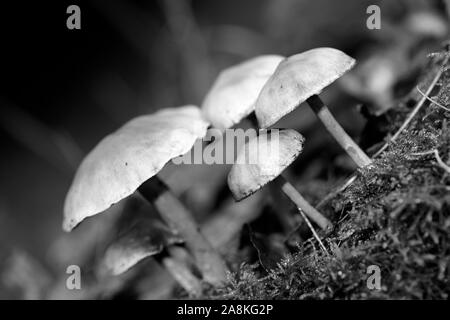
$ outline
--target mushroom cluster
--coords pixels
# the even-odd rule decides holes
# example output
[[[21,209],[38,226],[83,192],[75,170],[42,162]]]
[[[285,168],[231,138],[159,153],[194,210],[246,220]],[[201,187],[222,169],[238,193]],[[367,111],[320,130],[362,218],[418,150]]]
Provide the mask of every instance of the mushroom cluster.
[[[167,225],[184,240],[198,267],[202,274],[204,280],[212,284],[219,284],[225,280],[227,268],[222,258],[210,244],[199,230],[198,226],[192,215],[182,203],[177,199],[164,182],[157,177],[158,172],[171,160],[188,152],[197,140],[205,136],[208,123],[202,118],[200,110],[194,106],[185,106],[177,108],[163,110],[151,115],[143,116],[133,119],[114,133],[103,139],[85,158],[78,169],[65,201],[63,227],[65,231],[70,231],[86,218],[102,212],[111,206],[136,192],[140,193],[148,202],[154,205]]]
[[[231,128],[253,114],[257,117],[253,124],[256,129],[265,129],[273,126],[276,122],[306,101],[329,132],[359,167],[370,165],[372,161],[347,134],[318,96],[321,91],[353,67],[355,60],[338,50],[330,48],[317,48],[286,58],[276,55],[265,55],[254,58],[222,71],[205,97],[201,109],[191,105],[167,109],[133,119],[101,141],[85,158],[78,169],[65,201],[63,230],[70,231],[87,218],[105,211],[113,205],[134,195],[144,198],[157,212],[162,220],[145,219],[135,224],[117,237],[106,250],[102,265],[110,274],[117,275],[123,273],[145,258],[155,256],[180,285],[194,297],[200,294],[202,280],[213,285],[219,285],[225,281],[228,269],[225,261],[203,234],[194,217],[158,175],[168,162],[189,152],[197,140],[205,138],[209,124],[222,131]],[[332,227],[332,222],[314,208],[282,174],[301,154],[305,140],[301,134],[291,129],[283,129],[278,131],[275,141],[270,130],[261,130],[242,147],[228,176],[228,185],[235,200],[240,201],[253,194],[267,184],[278,186],[302,213],[305,219],[310,219],[325,231]],[[278,212],[280,220],[289,220],[286,212]],[[254,155],[255,162],[247,163],[245,159],[249,155]],[[277,154],[273,154],[275,142],[277,147]]]
[[[265,128],[270,127],[283,117],[294,110],[306,101],[328,131],[359,167],[363,167],[371,164],[371,160],[350,137],[335,119],[326,105],[318,95],[329,85],[339,78],[354,66],[355,60],[341,51],[331,48],[316,48],[287,58],[282,61],[262,89],[255,103],[255,112],[260,127]]]
[[[256,114],[257,124],[260,128],[268,128],[306,101],[312,108],[325,127],[358,166],[363,167],[371,164],[371,160],[350,137],[335,119],[327,107],[318,96],[323,89],[332,83],[353,67],[355,60],[339,50],[331,48],[317,48],[286,58],[279,56],[261,56],[232,67],[221,72],[206,97],[202,105],[202,110],[207,120],[220,129],[229,128],[238,123],[253,112]],[[282,176],[278,176],[282,191],[317,224],[323,229],[331,228],[331,222],[311,206],[292,185]],[[290,225],[288,216],[279,212],[280,219]],[[233,191],[236,200],[240,200],[245,197]],[[240,152],[250,152],[245,148]],[[229,185],[232,190],[235,186]],[[235,180],[229,178],[229,182]]]

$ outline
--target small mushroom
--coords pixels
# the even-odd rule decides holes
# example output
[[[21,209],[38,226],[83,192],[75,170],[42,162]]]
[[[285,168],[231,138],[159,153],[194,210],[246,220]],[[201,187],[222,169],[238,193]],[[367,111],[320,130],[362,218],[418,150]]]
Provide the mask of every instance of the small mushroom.
[[[359,167],[363,167],[371,164],[371,160],[348,135],[332,115],[328,108],[318,96],[324,88],[331,84],[354,66],[355,60],[341,51],[331,48],[316,48],[284,59],[264,86],[255,104],[256,117],[261,128],[266,128],[271,126],[284,116],[298,107],[305,101],[307,102],[330,133]]]
[[[229,128],[233,126],[251,114],[255,109],[255,103],[261,90],[276,69],[278,65],[285,57],[277,55],[265,55],[251,59],[229,68],[221,72],[210,90],[206,96],[202,105],[202,110],[207,120],[211,122],[213,126],[221,130]],[[279,219],[286,229],[291,229],[294,227],[292,221],[287,215],[280,212]],[[292,193],[295,188],[286,180],[280,175],[281,185],[291,187],[287,187]],[[300,194],[297,198],[301,198]]]
[[[139,221],[123,232],[108,246],[102,265],[104,267],[107,274],[116,275],[120,275],[128,270],[145,258],[159,254],[166,248],[172,245],[184,243],[182,238],[166,225],[156,219],[147,219]]]
[[[265,132],[254,138],[249,140],[239,153],[236,162],[233,166],[228,176],[228,185],[235,199],[239,201],[251,195],[270,182],[279,178],[282,172],[299,156],[303,149],[304,137],[294,130],[290,129],[280,130],[277,141],[273,139]],[[320,213],[311,205],[307,201],[288,181],[281,180],[281,188],[288,198],[312,220],[323,229],[327,229],[331,227],[331,222]],[[278,152],[274,152],[275,148],[278,148]]]
[[[216,128],[223,130],[231,127],[238,123],[254,111],[254,104],[263,86],[275,70],[278,64],[283,60],[283,56],[273,55],[264,55],[246,61],[222,71],[217,78],[204,100],[202,106],[202,110],[207,120]]]
[[[172,228],[178,231],[180,235],[186,242],[187,247],[193,255],[198,266],[207,282],[214,284],[224,281],[226,276],[226,267],[221,257],[199,231],[198,227],[191,214],[156,175],[170,160],[186,153],[192,148],[196,140],[203,137],[209,124],[204,121],[198,108],[194,106],[183,107],[163,110],[151,115],[141,116],[130,121],[114,133],[103,139],[85,158],[78,169],[65,201],[63,230],[70,231],[85,218],[95,215],[104,211],[114,204],[129,196],[138,190],[145,199],[154,204],[164,221]]]
[[[101,274],[119,275],[125,272],[144,259],[153,256],[160,255],[164,249],[169,253],[161,257],[161,263],[177,282],[189,293],[194,296],[198,296],[201,291],[201,284],[198,278],[194,276],[186,262],[179,258],[173,246],[184,242],[181,237],[161,221],[153,218],[139,219],[129,228],[120,234],[108,247],[100,265],[100,269]]]

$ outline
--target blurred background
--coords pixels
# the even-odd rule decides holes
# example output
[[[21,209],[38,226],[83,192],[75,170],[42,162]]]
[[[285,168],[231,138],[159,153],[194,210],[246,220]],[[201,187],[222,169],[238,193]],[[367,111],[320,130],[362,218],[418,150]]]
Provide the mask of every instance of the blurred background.
[[[362,105],[369,116],[380,116],[413,84],[428,53],[437,49],[448,34],[445,0],[403,0],[399,1],[351,0],[340,1],[326,0],[213,0],[161,0],[65,1],[8,2],[0,4],[0,111],[0,271],[0,298],[40,298],[39,288],[47,285],[64,273],[67,265],[80,263],[83,246],[100,239],[107,222],[103,216],[94,227],[81,226],[74,234],[66,235],[61,230],[63,202],[75,171],[83,157],[102,138],[135,116],[153,112],[161,108],[192,104],[199,105],[220,70],[251,57],[269,53],[289,55],[316,47],[328,46],[337,48],[358,59],[359,65],[349,76],[325,92],[324,97],[343,126],[353,136],[360,136],[366,120],[360,111]],[[352,172],[352,164],[341,153],[307,109],[285,118],[278,126],[298,129],[308,138],[304,157],[297,162],[292,174],[304,178],[321,178],[325,183],[334,179],[339,173],[327,171],[323,162],[332,161],[341,165],[343,173]],[[162,174],[168,182],[199,215],[199,219],[218,206],[217,202],[230,197],[224,192],[226,169],[214,167]],[[67,30],[66,25],[66,9],[72,3],[81,7],[81,30]],[[366,8],[372,4],[380,5],[382,19],[381,30],[368,30]],[[28,279],[30,264],[37,277]],[[320,167],[311,165],[311,159],[320,159]]]

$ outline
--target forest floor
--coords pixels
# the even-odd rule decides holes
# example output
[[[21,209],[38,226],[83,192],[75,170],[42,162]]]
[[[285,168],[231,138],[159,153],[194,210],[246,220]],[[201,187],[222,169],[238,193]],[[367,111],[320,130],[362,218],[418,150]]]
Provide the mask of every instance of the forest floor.
[[[411,111],[423,99],[419,112],[395,140],[390,142],[387,149],[374,159],[372,166],[359,170],[353,183],[322,206],[321,211],[334,221],[334,228],[329,234],[320,233],[324,248],[312,237],[298,246],[296,252],[287,255],[268,271],[259,264],[241,264],[238,271],[231,275],[229,283],[222,289],[209,292],[207,298],[236,299],[375,299],[448,299],[450,291],[450,169],[448,165],[450,159],[450,66],[447,62],[442,70],[443,61],[448,62],[449,53],[437,53],[431,56],[429,70],[423,74],[418,84],[421,91],[426,92],[437,72],[441,71],[442,75],[426,100],[416,87],[395,106],[381,117],[370,119],[367,125],[374,126],[388,134],[386,140],[400,128]],[[379,267],[379,279],[374,278]]]

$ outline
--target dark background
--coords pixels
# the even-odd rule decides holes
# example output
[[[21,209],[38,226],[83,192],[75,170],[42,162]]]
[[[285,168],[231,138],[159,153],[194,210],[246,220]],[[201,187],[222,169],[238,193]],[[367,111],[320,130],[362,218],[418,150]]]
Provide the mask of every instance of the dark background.
[[[356,57],[361,56],[370,45],[381,43],[390,37],[381,30],[370,31],[366,27],[366,7],[371,4],[381,5],[383,21],[399,24],[411,10],[437,10],[442,7],[442,1],[426,1],[304,0],[241,0],[213,1],[209,0],[177,1],[107,1],[93,0],[89,1],[21,1],[0,3],[0,156],[0,258],[13,249],[25,250],[52,270],[52,264],[48,257],[48,252],[53,243],[62,236],[61,226],[63,201],[76,168],[83,156],[105,135],[136,115],[152,112],[157,109],[191,103],[199,105],[219,70],[250,57],[265,53],[289,55],[319,46],[332,46]],[[336,101],[337,109],[344,103],[353,106],[338,114],[351,134],[359,133],[364,123],[363,117],[358,114],[355,107],[360,101],[345,95],[344,102]],[[75,3],[81,7],[81,30],[67,30],[66,25],[66,7]],[[292,120],[290,125],[302,130],[302,125]],[[322,152],[340,152],[331,148]]]

